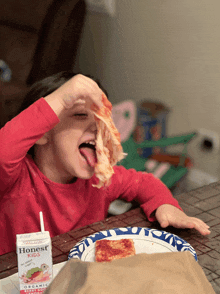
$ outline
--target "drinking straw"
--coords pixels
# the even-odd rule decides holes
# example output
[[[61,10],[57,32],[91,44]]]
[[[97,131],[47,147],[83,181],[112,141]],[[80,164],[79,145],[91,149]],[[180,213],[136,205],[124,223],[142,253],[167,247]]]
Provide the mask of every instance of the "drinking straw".
[[[42,233],[46,230],[44,228],[43,215],[41,210],[39,214],[40,214],[40,221],[41,231]]]

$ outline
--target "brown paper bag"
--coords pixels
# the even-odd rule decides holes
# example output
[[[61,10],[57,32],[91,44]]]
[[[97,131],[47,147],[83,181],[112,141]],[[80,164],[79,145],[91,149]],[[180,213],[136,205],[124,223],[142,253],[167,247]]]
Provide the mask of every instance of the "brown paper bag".
[[[72,259],[68,261],[51,284],[44,293],[47,294],[54,294],[61,293],[70,294],[74,293],[81,294],[135,294],[137,293],[158,294],[214,294],[215,293],[211,285],[208,281],[200,265],[195,260],[191,253],[187,251],[179,252],[147,254],[138,254],[134,256],[112,261],[108,263],[84,262],[76,259]]]

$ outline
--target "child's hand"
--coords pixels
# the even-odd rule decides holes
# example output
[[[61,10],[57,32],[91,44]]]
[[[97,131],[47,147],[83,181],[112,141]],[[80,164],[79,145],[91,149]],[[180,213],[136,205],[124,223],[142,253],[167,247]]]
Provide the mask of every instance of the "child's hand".
[[[179,209],[174,206],[167,204],[163,204],[157,208],[155,215],[162,228],[164,228],[168,226],[172,226],[178,228],[190,228],[190,229],[194,228],[198,231],[203,235],[207,235],[210,234],[209,227],[208,225],[207,225],[201,220],[197,218],[187,216],[186,214]]]
[[[84,100],[87,104],[90,103],[90,104],[94,102],[99,108],[102,107],[102,91],[96,82],[89,78],[80,74],[78,74],[65,83],[52,93],[45,97],[45,99],[55,112],[58,116],[63,110],[71,108],[77,100]]]

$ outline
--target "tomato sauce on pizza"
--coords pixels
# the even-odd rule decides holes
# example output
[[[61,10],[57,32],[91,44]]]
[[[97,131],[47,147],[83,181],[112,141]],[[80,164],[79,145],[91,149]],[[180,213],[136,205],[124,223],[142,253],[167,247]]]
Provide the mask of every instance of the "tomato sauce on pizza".
[[[95,261],[98,262],[107,262],[111,261],[115,259],[120,259],[126,257],[131,256],[136,254],[133,240],[131,239],[110,240],[109,240],[103,239],[105,240],[97,240],[95,244]]]
[[[96,122],[97,126],[96,151],[97,161],[95,165],[95,174],[99,181],[98,185],[92,185],[98,188],[108,186],[111,178],[114,173],[113,166],[118,162],[124,158],[126,154],[124,153],[121,145],[120,134],[115,126],[111,116],[112,112],[112,105],[109,101],[103,92],[102,99],[103,107],[99,108],[93,103],[90,108],[94,115]]]

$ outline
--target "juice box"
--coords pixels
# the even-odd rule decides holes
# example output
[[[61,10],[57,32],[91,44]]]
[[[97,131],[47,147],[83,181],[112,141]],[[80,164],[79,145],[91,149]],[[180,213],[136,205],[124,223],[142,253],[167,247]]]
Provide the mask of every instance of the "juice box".
[[[133,137],[136,143],[140,143],[146,140],[149,141],[156,141],[166,137],[166,123],[167,117],[169,110],[164,104],[158,103],[146,100],[141,102],[140,103],[137,108],[137,125],[134,131]],[[138,148],[138,153],[141,157],[145,158],[149,158],[152,154],[165,153],[165,147],[154,147],[152,148]]]
[[[37,294],[41,293],[45,290],[52,280],[52,263],[51,240],[48,230],[43,232],[32,233],[26,234],[20,234],[16,235],[17,240],[16,241],[18,261],[18,273],[20,285],[20,293],[30,294]]]

